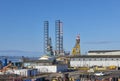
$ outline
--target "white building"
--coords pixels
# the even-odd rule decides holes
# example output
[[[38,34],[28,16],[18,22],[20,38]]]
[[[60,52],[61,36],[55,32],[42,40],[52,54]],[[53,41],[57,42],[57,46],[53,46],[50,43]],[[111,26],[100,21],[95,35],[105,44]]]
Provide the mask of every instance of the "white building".
[[[60,63],[62,62],[57,62],[54,60],[45,60],[41,59],[43,60],[32,61],[28,61],[24,62],[24,67],[29,68],[34,68],[38,70],[38,73],[51,73],[62,72],[67,71],[68,67],[68,65],[66,64]]]
[[[59,65],[49,65],[35,66],[34,68],[38,69],[38,72],[41,73],[51,73],[62,72],[67,71],[68,67],[66,64],[60,64],[62,65],[57,64]]]
[[[120,55],[120,50],[97,50],[95,51],[88,51],[88,55]]]
[[[78,67],[89,66],[87,67],[96,66],[110,66],[114,65],[115,66],[119,66],[120,68],[120,55],[115,56],[109,55],[103,55],[105,56],[101,55],[97,56],[99,55],[94,56],[96,55],[92,56],[94,55],[83,55],[85,56],[81,56],[71,57],[70,60],[70,66],[73,67]]]
[[[37,69],[10,69],[12,70],[8,70],[7,69],[6,74],[15,74],[25,77],[36,76],[38,73]]]

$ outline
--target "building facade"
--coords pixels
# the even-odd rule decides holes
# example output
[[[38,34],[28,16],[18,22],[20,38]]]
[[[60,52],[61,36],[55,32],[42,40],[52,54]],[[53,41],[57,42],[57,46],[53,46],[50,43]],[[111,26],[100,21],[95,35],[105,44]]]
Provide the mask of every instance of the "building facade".
[[[87,55],[83,55],[85,56],[81,56],[71,57],[70,60],[70,66],[73,67],[86,67],[99,66],[116,66],[120,67],[120,55],[116,56],[112,56],[108,55],[104,56],[106,55],[102,56],[102,55],[97,56],[99,55],[95,56],[89,55],[90,56]]]
[[[51,73],[62,72],[67,71],[68,67],[68,66],[69,65],[58,62],[55,62],[50,60],[39,60],[35,61],[28,61],[24,62],[24,67],[29,68],[33,68],[38,70],[38,73]]]

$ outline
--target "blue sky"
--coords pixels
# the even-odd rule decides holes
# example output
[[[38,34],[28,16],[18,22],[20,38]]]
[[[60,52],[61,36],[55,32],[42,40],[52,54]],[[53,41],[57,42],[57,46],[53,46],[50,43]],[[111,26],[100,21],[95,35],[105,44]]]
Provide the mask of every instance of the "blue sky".
[[[120,48],[120,39],[119,35],[120,29],[120,1],[118,0],[0,0],[0,50],[16,50],[32,52],[43,52],[43,22],[47,20],[49,21],[50,27],[50,35],[52,38],[52,44],[54,49],[55,47],[55,20],[56,20],[60,19],[63,23],[64,37],[64,49],[67,51],[71,51],[75,44],[75,39],[77,34],[80,34],[81,40],[81,48],[82,54],[83,54],[90,50],[100,50],[115,49],[119,50]],[[35,55],[39,56],[39,53]]]

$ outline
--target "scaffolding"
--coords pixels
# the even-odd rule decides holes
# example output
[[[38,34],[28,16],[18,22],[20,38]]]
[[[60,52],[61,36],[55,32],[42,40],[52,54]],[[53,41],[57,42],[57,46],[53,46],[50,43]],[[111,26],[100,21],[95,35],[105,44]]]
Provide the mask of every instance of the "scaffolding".
[[[56,51],[56,55],[60,55],[63,54],[63,31],[62,22],[60,20],[56,20],[55,25],[55,40],[56,44],[55,45]]]
[[[44,21],[44,54],[48,53],[47,52],[48,43],[49,35],[49,22],[48,21]]]

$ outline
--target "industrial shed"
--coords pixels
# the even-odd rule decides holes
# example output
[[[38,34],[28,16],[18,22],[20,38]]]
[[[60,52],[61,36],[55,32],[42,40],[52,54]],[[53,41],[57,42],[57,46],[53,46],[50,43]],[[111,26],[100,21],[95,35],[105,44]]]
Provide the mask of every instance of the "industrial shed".
[[[68,67],[68,65],[66,64],[64,64],[60,62],[56,62],[49,60],[38,60],[34,61],[25,61],[24,63],[24,67],[29,68],[34,68],[38,70],[38,73],[51,73],[62,72],[67,71]]]
[[[112,56],[114,55],[103,55],[105,56],[101,55],[94,56],[92,55],[85,55],[81,56],[78,56],[70,57],[70,66],[73,67],[80,67],[87,66],[85,67],[99,66],[112,66],[112,65],[120,67],[120,55]]]

